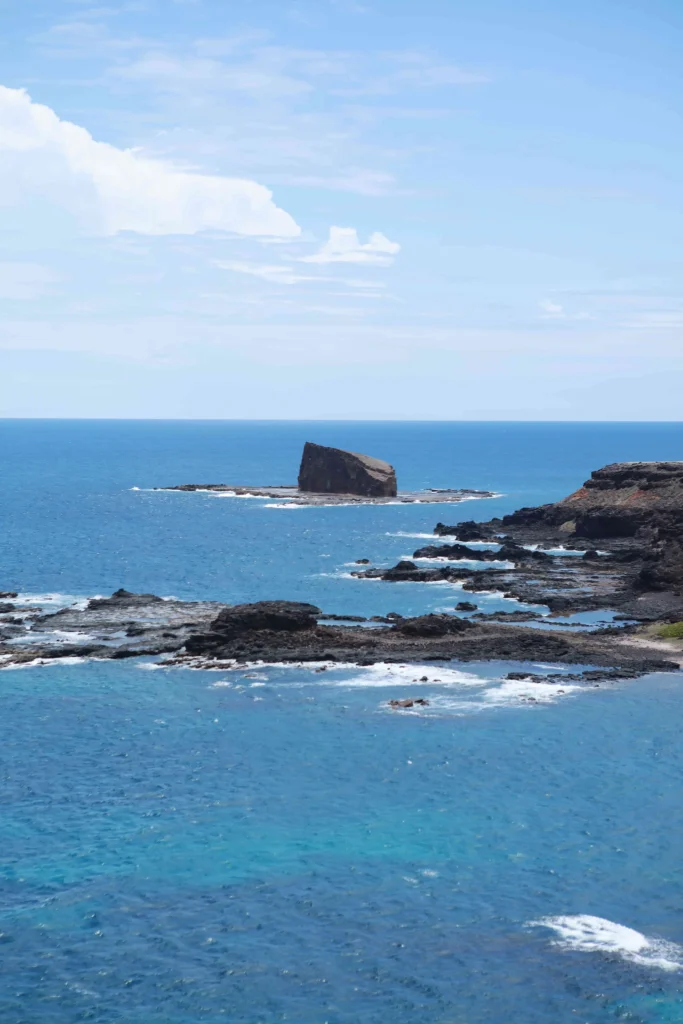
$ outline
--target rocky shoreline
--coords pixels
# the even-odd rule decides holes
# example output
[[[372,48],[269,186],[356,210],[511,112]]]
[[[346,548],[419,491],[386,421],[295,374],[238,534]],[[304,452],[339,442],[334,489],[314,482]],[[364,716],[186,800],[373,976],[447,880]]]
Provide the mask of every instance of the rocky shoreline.
[[[314,606],[289,602],[263,602],[238,606],[168,600],[118,591],[109,599],[92,599],[85,608],[70,608],[46,615],[37,612],[19,617],[5,614],[0,621],[0,668],[67,658],[120,659],[158,655],[172,656],[165,664],[193,667],[225,667],[256,662],[273,663],[351,663],[355,664],[505,660],[596,666],[628,676],[677,669],[680,665],[658,651],[624,646],[621,629],[578,634],[560,630],[538,630],[490,616],[478,621],[445,614],[432,614],[416,617],[387,616],[375,629],[340,617],[326,615]],[[348,624],[325,624],[336,617]]]
[[[494,590],[526,604],[545,605],[551,612],[569,614],[609,608],[623,617],[641,622],[669,622],[683,620],[683,463],[636,463],[611,465],[595,472],[582,488],[560,502],[534,508],[525,508],[504,517],[481,523],[470,521],[449,526],[438,522],[434,538],[448,542],[416,549],[412,558],[433,561],[427,568],[405,560],[390,568],[371,568],[353,572],[359,578],[421,582],[462,582],[463,589],[472,592]],[[479,569],[468,563],[509,562],[512,567]],[[439,564],[438,559],[454,560],[456,564]]]
[[[496,661],[545,662],[583,666],[580,675],[596,671],[600,679],[679,669],[683,655],[676,645],[650,641],[643,633],[643,624],[683,621],[683,559],[681,549],[683,518],[683,463],[618,465],[597,471],[584,487],[564,501],[482,523],[436,524],[435,543],[418,549],[412,557],[434,563],[424,569],[407,560],[391,568],[360,568],[353,574],[360,579],[429,582],[440,579],[460,583],[471,593],[496,590],[525,604],[545,606],[551,615],[523,607],[513,612],[481,613],[474,602],[460,602],[453,614],[433,614],[407,618],[392,614],[371,620],[327,614],[314,605],[276,600],[232,607],[215,602],[186,602],[119,590],[109,598],[92,598],[86,605],[45,614],[38,608],[21,610],[12,604],[13,593],[4,592],[0,615],[0,668],[70,657],[118,659],[154,655],[169,655],[166,664],[196,667],[226,667],[255,662],[371,664],[375,663]],[[635,624],[586,632],[571,632],[568,622],[553,627],[552,614],[565,614],[609,608]],[[502,562],[505,567],[476,568]],[[535,628],[542,616],[545,629]]]

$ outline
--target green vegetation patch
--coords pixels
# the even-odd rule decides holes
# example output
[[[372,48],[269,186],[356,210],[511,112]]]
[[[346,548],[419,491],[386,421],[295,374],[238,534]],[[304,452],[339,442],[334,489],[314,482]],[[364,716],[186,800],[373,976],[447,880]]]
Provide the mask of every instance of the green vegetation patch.
[[[683,622],[676,622],[658,628],[657,632],[660,637],[671,639],[683,639]]]

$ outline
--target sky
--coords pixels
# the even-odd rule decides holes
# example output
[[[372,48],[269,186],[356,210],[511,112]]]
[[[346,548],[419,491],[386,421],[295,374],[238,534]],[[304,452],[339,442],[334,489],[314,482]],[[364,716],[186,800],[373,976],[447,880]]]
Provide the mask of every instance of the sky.
[[[683,407],[683,5],[677,0],[169,0],[104,1],[100,7],[80,0],[0,0],[0,417],[57,417],[456,420],[680,420]]]

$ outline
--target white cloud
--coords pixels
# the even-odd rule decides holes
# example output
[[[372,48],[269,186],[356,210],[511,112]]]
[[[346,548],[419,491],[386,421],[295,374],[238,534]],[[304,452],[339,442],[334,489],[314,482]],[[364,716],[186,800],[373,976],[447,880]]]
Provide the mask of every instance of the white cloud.
[[[300,258],[301,262],[325,264],[338,262],[347,263],[360,263],[386,265],[392,263],[394,257],[400,250],[400,244],[390,241],[382,232],[374,232],[367,243],[361,244],[356,229],[332,226],[328,240],[316,254]]]
[[[546,299],[539,302],[539,307],[542,311],[541,318],[547,320],[578,321],[588,321],[593,319],[592,315],[585,311],[581,311],[570,313],[566,311],[564,306],[549,299]]]
[[[317,281],[324,281],[329,279],[323,277],[299,274],[291,268],[285,265],[275,265],[230,261],[216,261],[215,265],[222,269],[254,276],[272,283],[290,285],[302,282]]]
[[[546,299],[539,302],[539,306],[543,313],[545,318],[552,318],[561,319],[565,317],[565,314],[563,306],[548,299]]]
[[[183,169],[172,163],[143,156],[139,152],[96,141],[85,128],[60,119],[50,107],[33,102],[25,90],[0,87],[0,172],[4,165],[12,179],[25,181],[24,188],[32,188],[43,202],[46,196],[75,213],[93,234],[113,235],[126,230],[148,235],[191,234],[211,229],[249,236],[296,237],[301,231],[291,216],[275,205],[269,189],[250,180],[207,175]]]

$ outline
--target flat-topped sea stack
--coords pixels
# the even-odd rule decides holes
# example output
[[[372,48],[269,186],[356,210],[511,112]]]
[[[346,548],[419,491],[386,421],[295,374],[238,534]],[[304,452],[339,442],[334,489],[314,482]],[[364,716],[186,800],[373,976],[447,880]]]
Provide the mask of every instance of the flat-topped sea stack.
[[[398,494],[395,470],[390,464],[370,456],[306,442],[304,448],[298,479],[299,491],[323,494],[349,494],[367,497],[394,497]]]

